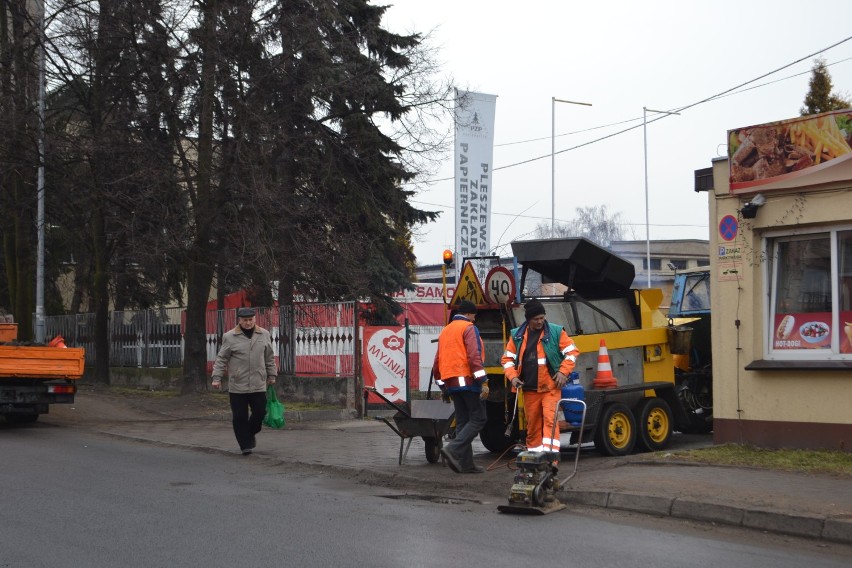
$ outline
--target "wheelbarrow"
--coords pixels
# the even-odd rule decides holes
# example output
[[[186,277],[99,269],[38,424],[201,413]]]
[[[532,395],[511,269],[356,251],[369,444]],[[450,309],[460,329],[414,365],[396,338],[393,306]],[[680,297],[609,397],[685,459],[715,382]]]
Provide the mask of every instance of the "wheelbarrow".
[[[378,418],[389,426],[400,438],[399,465],[403,465],[413,438],[422,436],[425,446],[426,459],[430,464],[439,462],[443,438],[449,431],[454,412],[453,405],[445,403],[441,400],[413,400],[409,403],[392,401],[384,396],[373,387],[364,387],[365,391],[371,392],[383,399],[386,403],[397,411],[392,417],[392,421],[384,417]]]

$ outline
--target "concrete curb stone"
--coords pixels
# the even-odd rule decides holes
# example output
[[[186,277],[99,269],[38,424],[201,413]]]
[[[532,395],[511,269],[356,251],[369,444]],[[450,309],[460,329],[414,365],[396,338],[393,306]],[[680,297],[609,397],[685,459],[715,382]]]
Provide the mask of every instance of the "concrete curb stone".
[[[741,526],[744,513],[742,508],[718,504],[708,503],[690,499],[678,498],[673,502],[671,516],[679,518],[737,526]]]
[[[673,499],[657,496],[625,492],[610,492],[607,507],[611,508],[662,516],[671,516],[672,505]]]
[[[825,520],[821,537],[826,540],[834,541],[843,543],[852,544],[852,518],[829,518]]]
[[[825,518],[820,516],[804,514],[791,514],[768,510],[753,510],[746,510],[743,517],[742,526],[755,529],[814,538],[821,538]]]

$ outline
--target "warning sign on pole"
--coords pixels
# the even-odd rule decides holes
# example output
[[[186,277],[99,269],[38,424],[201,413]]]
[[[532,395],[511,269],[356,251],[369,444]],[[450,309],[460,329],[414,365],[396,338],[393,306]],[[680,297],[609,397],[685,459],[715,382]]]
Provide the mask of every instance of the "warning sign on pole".
[[[463,268],[454,294],[450,303],[451,306],[455,306],[463,300],[467,300],[477,304],[485,304],[485,298],[482,286],[470,261],[467,261]]]
[[[491,269],[485,280],[485,297],[488,302],[494,304],[504,304],[512,302],[515,296],[515,281],[511,272],[505,267],[498,266]]]

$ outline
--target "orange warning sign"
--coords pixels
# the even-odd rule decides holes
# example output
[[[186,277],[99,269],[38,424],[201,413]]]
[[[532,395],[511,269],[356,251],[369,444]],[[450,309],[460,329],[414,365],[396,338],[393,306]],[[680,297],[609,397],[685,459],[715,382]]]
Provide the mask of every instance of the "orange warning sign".
[[[482,286],[471,263],[468,261],[463,268],[453,296],[450,302],[451,307],[457,304],[464,300],[468,300],[478,305],[486,303]]]

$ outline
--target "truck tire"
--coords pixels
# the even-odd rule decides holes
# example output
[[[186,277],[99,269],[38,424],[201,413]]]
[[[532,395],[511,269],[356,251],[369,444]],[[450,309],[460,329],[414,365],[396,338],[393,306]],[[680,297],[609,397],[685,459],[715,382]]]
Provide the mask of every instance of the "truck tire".
[[[486,424],[480,434],[480,439],[484,447],[489,451],[493,453],[501,454],[518,441],[519,435],[517,424],[518,420],[516,416],[509,438],[505,436],[506,429],[504,404],[501,402],[489,402],[485,402],[487,419]],[[514,404],[514,398],[509,401]],[[511,419],[511,412],[508,418]]]
[[[640,451],[658,451],[666,448],[670,443],[673,431],[673,417],[671,409],[666,401],[657,397],[652,398],[644,398],[636,405],[635,412],[637,423],[637,446]]]
[[[604,455],[611,456],[623,456],[628,455],[633,451],[636,441],[636,422],[633,414],[628,406],[618,401],[607,405],[603,408],[595,431],[594,444],[597,451]]]

